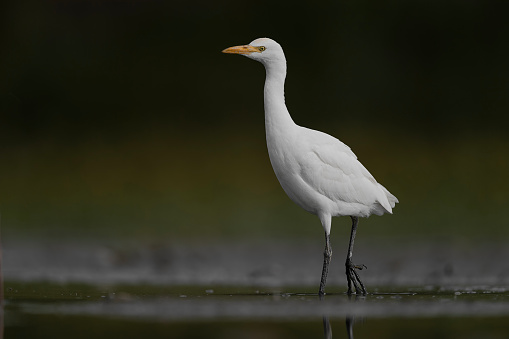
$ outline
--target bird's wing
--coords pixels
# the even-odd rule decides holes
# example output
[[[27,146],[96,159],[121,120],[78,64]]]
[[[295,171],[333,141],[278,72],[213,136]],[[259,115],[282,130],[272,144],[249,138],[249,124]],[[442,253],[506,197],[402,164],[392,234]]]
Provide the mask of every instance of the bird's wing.
[[[304,153],[299,161],[302,179],[310,186],[318,192],[334,201],[341,201],[349,203],[358,203],[369,207],[378,202],[386,209],[390,212],[391,208],[383,191],[378,183],[365,167],[358,161],[356,156],[349,147],[337,139],[324,133],[319,132],[315,133],[307,133],[307,137],[312,139],[305,143],[311,147]]]

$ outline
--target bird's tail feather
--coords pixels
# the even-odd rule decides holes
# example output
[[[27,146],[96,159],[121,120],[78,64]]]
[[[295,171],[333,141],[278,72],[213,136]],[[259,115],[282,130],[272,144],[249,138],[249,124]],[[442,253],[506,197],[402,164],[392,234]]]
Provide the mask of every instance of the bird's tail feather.
[[[394,208],[395,204],[399,202],[397,198],[393,195],[383,186],[379,184],[378,184],[381,189],[383,194],[379,195],[377,200],[378,204],[383,208],[374,213],[378,215],[381,215],[385,213],[389,213],[392,214],[392,208]]]
[[[393,207],[394,208],[396,203],[399,203],[399,200],[384,187],[383,185],[379,184],[380,188],[381,187],[387,198],[387,200],[392,210]],[[385,209],[385,206],[384,207]]]

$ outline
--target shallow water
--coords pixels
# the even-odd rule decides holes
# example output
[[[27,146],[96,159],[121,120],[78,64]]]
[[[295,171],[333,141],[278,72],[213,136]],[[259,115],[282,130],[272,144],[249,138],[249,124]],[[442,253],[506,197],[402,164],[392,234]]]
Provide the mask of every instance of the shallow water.
[[[293,243],[289,242],[175,243],[156,242],[115,243],[92,241],[70,242],[42,241],[9,241],[4,244],[3,268],[5,297],[3,326],[6,338],[128,338],[132,337],[171,338],[346,338],[509,338],[509,275],[508,248],[504,242],[481,243],[446,241],[411,242],[392,240],[388,242],[363,239],[356,248],[355,260],[369,267],[360,274],[370,294],[358,297],[345,295],[346,283],[341,258],[333,257],[325,298],[321,300],[316,295],[323,257],[321,242]]]
[[[245,287],[215,286],[209,287],[132,285],[100,286],[73,284],[64,285],[45,283],[7,283],[5,285],[5,338],[66,338],[70,336],[80,338],[162,337],[197,338],[299,338],[322,337],[347,338],[350,330],[350,337],[361,338],[411,337],[420,338],[507,338],[509,334],[509,290],[504,287],[492,287],[482,286],[460,287],[375,288],[367,296],[349,297],[342,293],[327,294],[322,301],[307,288],[292,287],[282,290]]]

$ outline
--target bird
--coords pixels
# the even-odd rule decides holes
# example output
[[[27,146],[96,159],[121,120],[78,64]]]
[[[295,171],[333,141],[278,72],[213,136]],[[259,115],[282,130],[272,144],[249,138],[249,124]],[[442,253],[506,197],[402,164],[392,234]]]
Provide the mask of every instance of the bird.
[[[366,265],[355,265],[352,261],[354,242],[360,217],[368,217],[373,214],[377,215],[390,214],[399,200],[379,183],[361,163],[350,147],[331,135],[298,125],[294,122],[286,106],[284,89],[287,72],[286,57],[280,44],[269,38],[259,38],[246,45],[240,45],[227,48],[221,52],[229,54],[238,54],[259,62],[265,67],[266,75],[264,87],[264,103],[266,142],[270,161],[278,181],[289,198],[300,207],[318,217],[325,233],[325,244],[323,265],[318,295],[323,297],[332,254],[330,239],[332,216],[350,216],[352,223],[345,267],[348,288],[347,295],[353,294],[352,284],[357,295],[366,295],[367,291],[356,270],[362,270]]]

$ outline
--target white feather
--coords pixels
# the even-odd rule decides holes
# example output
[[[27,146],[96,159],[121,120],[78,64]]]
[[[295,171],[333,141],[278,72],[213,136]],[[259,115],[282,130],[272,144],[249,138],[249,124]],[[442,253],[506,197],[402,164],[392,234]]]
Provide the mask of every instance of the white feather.
[[[271,163],[282,188],[295,203],[304,209],[318,216],[326,233],[330,234],[331,216],[346,216],[367,217],[372,214],[381,215],[385,213],[392,213],[392,209],[399,200],[376,181],[366,168],[358,161],[356,156],[347,145],[327,134],[299,126],[294,123],[285,105],[284,92],[284,85],[286,74],[286,60],[281,46],[270,38],[255,39],[249,46],[258,47],[263,46],[262,52],[239,53],[264,64],[266,71],[266,78],[264,92],[264,103],[267,146]]]

